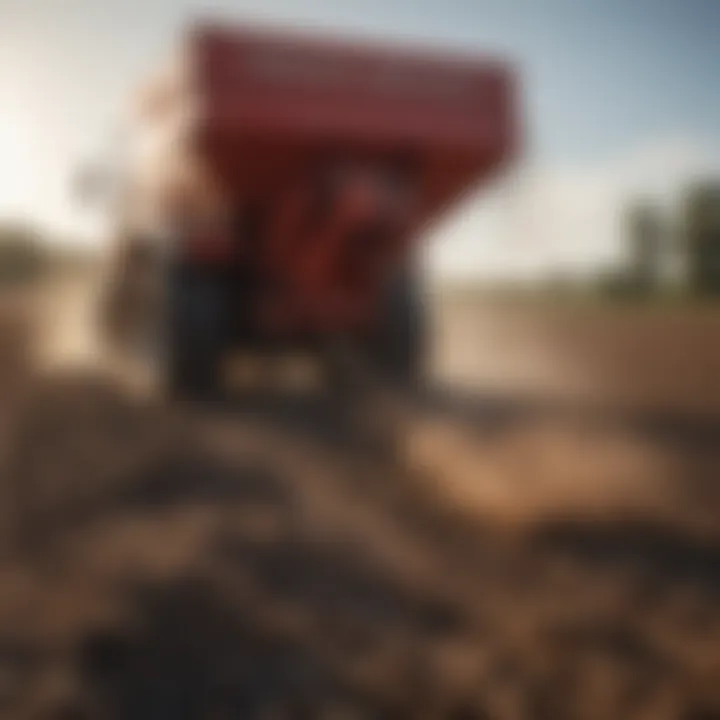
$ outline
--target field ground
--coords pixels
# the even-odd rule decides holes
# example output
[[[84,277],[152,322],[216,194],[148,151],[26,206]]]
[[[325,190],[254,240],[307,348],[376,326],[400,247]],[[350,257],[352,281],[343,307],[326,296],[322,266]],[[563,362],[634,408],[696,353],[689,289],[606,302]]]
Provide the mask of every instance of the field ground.
[[[22,357],[24,321],[8,302],[0,342],[3,366],[0,584],[0,716],[11,720],[49,718],[402,718],[707,720],[720,717],[720,384],[720,329],[715,310],[559,308],[441,298],[433,303],[436,331],[433,371],[437,382],[411,398],[379,393],[361,425],[328,403],[181,408],[132,394],[90,363],[79,315],[66,325],[59,317],[75,300],[57,289],[45,297],[42,343],[67,360],[79,348],[83,368],[36,372]],[[368,429],[390,420],[399,431],[392,452]]]
[[[611,408],[720,418],[720,307],[714,304],[609,302],[589,299],[573,301],[525,297],[503,298],[450,294],[433,298],[438,336],[436,364],[441,375],[472,390],[496,388],[499,392],[573,401]]]

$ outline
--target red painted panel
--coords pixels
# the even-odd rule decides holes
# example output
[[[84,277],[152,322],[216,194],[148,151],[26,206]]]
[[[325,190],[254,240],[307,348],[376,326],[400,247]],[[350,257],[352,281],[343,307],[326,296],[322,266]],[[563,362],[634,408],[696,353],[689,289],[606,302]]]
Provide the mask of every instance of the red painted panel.
[[[419,226],[441,212],[458,195],[513,157],[518,150],[519,122],[513,73],[507,66],[481,58],[443,56],[369,45],[269,34],[241,28],[200,27],[190,35],[189,52],[191,80],[200,108],[197,140],[207,161],[239,208],[256,205],[269,213],[266,234],[259,246],[263,276],[272,277],[271,290],[257,311],[278,333],[289,327],[310,329],[347,328],[371,317],[387,267],[405,252]],[[411,206],[388,218],[382,189],[370,197],[370,220],[357,217],[356,205],[363,192],[363,177],[378,178],[407,162],[412,181]],[[318,214],[316,205],[323,192],[323,171],[345,163],[358,183],[339,185],[332,204]],[[372,244],[366,246],[361,239],[368,227],[378,228]]]
[[[476,177],[515,151],[517,130],[513,75],[507,66],[480,58],[445,56],[294,36],[283,36],[249,30],[205,27],[196,29],[191,41],[196,77],[203,108],[203,134],[215,139],[211,145],[221,164],[227,165],[235,154],[241,175],[243,166],[256,173],[247,155],[264,142],[287,158],[298,150],[315,150],[332,145],[372,151],[414,151],[430,161],[432,155],[443,154],[446,159],[457,158],[456,192],[471,179],[466,172],[467,161],[474,161]],[[449,162],[434,164],[436,174],[447,174]]]

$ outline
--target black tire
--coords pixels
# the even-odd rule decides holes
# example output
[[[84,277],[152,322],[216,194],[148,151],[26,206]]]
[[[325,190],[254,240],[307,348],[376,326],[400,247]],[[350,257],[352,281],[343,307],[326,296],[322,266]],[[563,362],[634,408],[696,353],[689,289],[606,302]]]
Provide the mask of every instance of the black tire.
[[[395,383],[414,385],[422,381],[424,370],[426,347],[426,315],[421,285],[416,273],[409,270],[402,273],[389,287],[378,320],[377,332],[371,344],[371,362],[384,378]]]
[[[220,363],[227,344],[226,332],[228,311],[225,288],[222,281],[210,273],[192,268],[175,267],[168,270],[163,371],[166,394],[179,399],[207,399],[219,394],[221,372]]]

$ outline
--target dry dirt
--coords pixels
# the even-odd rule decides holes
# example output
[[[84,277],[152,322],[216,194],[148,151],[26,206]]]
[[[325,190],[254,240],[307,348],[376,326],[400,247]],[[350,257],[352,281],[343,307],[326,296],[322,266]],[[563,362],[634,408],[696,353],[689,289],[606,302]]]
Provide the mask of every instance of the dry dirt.
[[[649,719],[707,720],[720,717],[720,426],[712,416],[711,385],[694,395],[700,377],[715,381],[705,351],[680,374],[676,338],[679,331],[701,348],[720,332],[692,317],[662,323],[593,316],[597,334],[578,321],[522,313],[438,303],[437,376],[455,380],[454,390],[429,388],[411,397],[386,394],[369,404],[380,420],[399,429],[392,449],[330,401],[237,402],[205,409],[170,406],[128,388],[99,365],[76,314],[68,326],[61,317],[75,303],[74,294],[41,292],[43,324],[29,321],[24,302],[3,303],[0,381],[0,717],[10,720],[301,718]],[[34,369],[23,350],[34,345],[30,328],[40,329],[42,369]],[[676,367],[660,387],[658,362]]]

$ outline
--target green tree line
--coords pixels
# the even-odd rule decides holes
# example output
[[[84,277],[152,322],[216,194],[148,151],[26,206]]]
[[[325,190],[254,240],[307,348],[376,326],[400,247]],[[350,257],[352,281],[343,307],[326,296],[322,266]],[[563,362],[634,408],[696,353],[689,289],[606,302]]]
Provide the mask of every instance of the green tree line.
[[[720,181],[696,183],[685,192],[680,205],[680,213],[672,219],[657,205],[647,201],[636,201],[628,207],[625,220],[625,255],[622,265],[610,274],[603,276],[600,287],[609,294],[620,294],[636,296],[647,296],[664,291],[673,280],[686,294],[697,296],[720,296]]]

